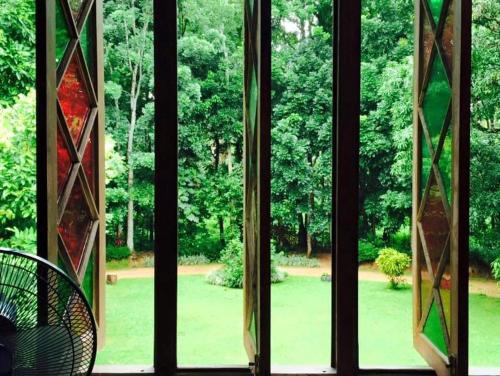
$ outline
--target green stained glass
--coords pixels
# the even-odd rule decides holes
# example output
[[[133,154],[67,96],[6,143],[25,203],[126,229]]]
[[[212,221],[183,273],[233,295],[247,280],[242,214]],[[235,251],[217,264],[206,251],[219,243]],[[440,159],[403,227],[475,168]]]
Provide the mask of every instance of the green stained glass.
[[[82,6],[83,6],[84,0],[69,0],[68,2],[72,12],[74,18],[76,23],[79,19],[81,14]]]
[[[60,62],[70,41],[70,35],[67,24],[63,9],[60,1],[56,1],[56,63]]]
[[[452,136],[451,125],[445,138],[439,160],[439,168],[448,201],[451,206],[451,195],[452,189],[451,185],[452,177]]]
[[[431,170],[432,164],[432,160],[426,140],[424,134],[422,134],[421,145],[422,162],[421,167],[421,194],[423,195],[428,181]]]
[[[257,331],[255,317],[255,312],[253,312],[252,315],[251,322],[250,320],[249,332],[256,345],[257,343]]]
[[[92,49],[93,49],[91,36],[90,29],[90,18],[92,17],[89,17],[82,30],[80,36],[80,42],[87,66],[88,67],[90,72],[92,73],[92,66],[91,68],[92,61],[91,57]]]
[[[445,121],[449,106],[451,97],[451,91],[441,57],[436,53],[431,69],[428,85],[425,92],[422,106],[425,119],[433,145],[435,150],[439,141],[441,130]]]
[[[255,70],[252,66],[252,71],[250,81],[249,105],[249,110],[248,115],[249,119],[249,123],[251,127],[252,134],[255,134],[256,123],[257,111],[258,93],[257,80]]]
[[[432,14],[434,21],[436,25],[438,24],[441,13],[441,12],[443,5],[443,0],[428,0],[428,4]]]
[[[442,326],[437,306],[433,300],[427,320],[424,326],[423,332],[428,339],[444,354],[448,354],[446,342],[445,337],[445,333]]]
[[[446,288],[440,287],[440,294],[442,302],[446,323],[448,330],[450,329],[451,321],[451,293],[450,289]],[[443,284],[450,285],[451,281],[448,275],[448,277],[442,279],[441,283],[441,287]]]
[[[93,308],[94,286],[94,268],[95,258],[93,252],[90,257],[88,262],[87,267],[82,285],[82,289],[89,303]]]

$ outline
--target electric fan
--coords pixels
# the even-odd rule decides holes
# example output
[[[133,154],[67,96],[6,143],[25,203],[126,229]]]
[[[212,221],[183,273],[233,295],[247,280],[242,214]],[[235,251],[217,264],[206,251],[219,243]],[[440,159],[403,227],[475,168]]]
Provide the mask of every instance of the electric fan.
[[[13,250],[0,249],[0,376],[60,376],[75,375],[79,376],[90,375],[96,357],[96,327],[90,306],[78,286],[61,270],[41,258]]]

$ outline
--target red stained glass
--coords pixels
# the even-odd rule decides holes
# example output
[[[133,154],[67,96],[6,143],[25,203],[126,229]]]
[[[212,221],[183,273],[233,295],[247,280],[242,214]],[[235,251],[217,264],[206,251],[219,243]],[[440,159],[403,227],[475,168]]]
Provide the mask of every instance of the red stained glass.
[[[431,185],[421,221],[422,228],[428,253],[434,273],[436,272],[441,256],[447,244],[448,237],[450,230],[443,202],[443,199],[434,175],[433,173],[431,176]]]
[[[95,148],[96,144],[95,131],[92,131],[86,146],[82,160],[82,163],[84,170],[91,191],[95,196]]]
[[[75,271],[79,270],[80,265],[84,250],[92,223],[90,213],[79,179],[77,179],[74,186],[61,221],[58,227],[59,231],[67,249]]]
[[[58,96],[67,125],[74,142],[78,143],[85,124],[90,114],[91,106],[89,95],[83,79],[83,75],[78,58],[74,54],[67,69],[58,90]]]
[[[61,133],[58,128],[57,135],[57,148],[58,160],[57,164],[58,168],[58,194],[61,194],[63,188],[67,180],[72,164],[71,157],[63,137]]]

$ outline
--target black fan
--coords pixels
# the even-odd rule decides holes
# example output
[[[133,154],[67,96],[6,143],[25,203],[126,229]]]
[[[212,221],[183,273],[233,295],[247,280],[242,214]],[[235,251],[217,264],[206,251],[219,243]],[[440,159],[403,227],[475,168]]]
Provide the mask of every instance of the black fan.
[[[41,258],[12,250],[0,249],[0,376],[47,376],[90,375],[94,364],[96,353],[96,327],[90,306],[78,286],[61,270]]]

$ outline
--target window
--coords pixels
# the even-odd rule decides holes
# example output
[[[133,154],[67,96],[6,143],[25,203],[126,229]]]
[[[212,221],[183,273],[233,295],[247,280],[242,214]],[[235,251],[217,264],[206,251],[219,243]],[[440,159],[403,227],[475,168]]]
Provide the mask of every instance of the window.
[[[415,344],[439,375],[467,374],[467,321],[468,183],[470,55],[470,3],[459,0],[453,2],[455,28],[453,50],[451,55],[446,20],[451,2],[416,1],[416,79],[415,98],[415,139],[419,141],[414,152],[414,223],[413,236],[416,266],[427,264],[416,280],[421,292],[415,295]],[[37,58],[38,114],[38,209],[39,248],[42,255],[55,262],[61,262],[91,297],[102,331],[104,239],[103,155],[102,0],[75,2],[38,1]],[[219,373],[270,375],[270,195],[271,65],[271,1],[245,0],[245,72],[244,95],[245,131],[245,196],[244,219],[245,246],[244,337],[251,368],[214,370]],[[333,259],[335,288],[332,298],[332,363],[315,373],[352,375],[371,371],[358,369],[358,291],[357,278],[359,163],[360,53],[360,1],[336,0],[334,4],[333,39],[335,87],[333,91],[335,163],[332,194],[335,198],[332,236],[335,252]],[[156,156],[155,233],[155,367],[157,374],[210,372],[206,369],[178,369],[177,356],[177,179],[177,45],[176,2],[156,0],[154,9],[155,33],[155,133]],[[445,294],[449,291],[452,303],[447,311]],[[423,282],[427,276],[431,284],[427,291]],[[434,41],[432,49],[425,39],[427,35]],[[449,69],[451,56],[455,70]],[[448,129],[453,130],[448,143]],[[417,371],[431,374],[431,369]]]

